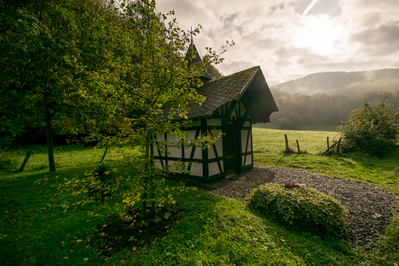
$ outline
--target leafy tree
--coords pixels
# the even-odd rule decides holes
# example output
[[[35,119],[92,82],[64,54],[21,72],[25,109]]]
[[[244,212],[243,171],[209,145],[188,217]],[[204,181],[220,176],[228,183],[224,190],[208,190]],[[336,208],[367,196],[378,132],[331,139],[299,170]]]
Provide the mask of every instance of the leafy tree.
[[[354,110],[347,122],[342,123],[340,129],[347,147],[355,150],[359,150],[370,154],[382,156],[394,149],[398,140],[399,132],[399,110],[394,108],[394,106],[388,106],[384,99],[377,104],[372,104],[368,102],[363,103],[362,108]]]
[[[24,131],[24,124],[33,127],[45,127],[48,147],[49,168],[51,172],[56,170],[55,165],[53,147],[53,134],[54,128],[66,128],[73,132],[84,126],[88,125],[96,113],[98,118],[104,102],[98,99],[106,97],[98,84],[102,82],[101,75],[105,72],[109,72],[113,70],[115,46],[119,44],[117,34],[110,35],[118,29],[106,20],[112,16],[108,12],[102,11],[94,1],[83,1],[60,0],[56,1],[44,1],[22,2],[15,4],[1,3],[0,23],[3,30],[0,41],[0,45],[3,55],[0,59],[0,95],[1,130],[10,132],[8,143],[17,135]],[[92,97],[87,97],[89,90]]]

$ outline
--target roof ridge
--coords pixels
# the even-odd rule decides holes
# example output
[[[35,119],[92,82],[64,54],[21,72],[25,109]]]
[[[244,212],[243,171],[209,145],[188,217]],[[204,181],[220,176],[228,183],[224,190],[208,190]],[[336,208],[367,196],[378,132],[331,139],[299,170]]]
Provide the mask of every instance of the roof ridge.
[[[239,100],[240,100],[240,99],[244,94],[246,90],[249,86],[249,84],[251,84],[256,75],[260,69],[260,66],[257,66],[252,68],[256,68],[256,69],[250,78],[241,90],[240,92],[240,96],[236,99]]]
[[[236,75],[249,70],[252,69],[256,68],[260,68],[260,66],[254,66],[247,69],[243,70],[242,70],[238,72],[236,72],[227,76],[224,76],[218,79],[210,81],[212,82],[210,83],[221,81],[224,79],[228,78],[234,75]]]

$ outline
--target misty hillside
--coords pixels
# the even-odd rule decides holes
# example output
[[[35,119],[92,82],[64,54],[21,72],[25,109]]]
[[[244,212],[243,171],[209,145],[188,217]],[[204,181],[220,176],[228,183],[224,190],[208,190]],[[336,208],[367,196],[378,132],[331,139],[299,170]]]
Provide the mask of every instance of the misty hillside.
[[[271,87],[273,94],[282,94],[281,96],[287,93],[292,94],[303,94],[308,95],[321,94],[334,95],[357,96],[361,96],[368,93],[389,92],[395,93],[395,92],[399,91],[399,69],[382,69],[380,70],[361,71],[353,72],[331,72],[315,73],[301,78],[276,85]]]

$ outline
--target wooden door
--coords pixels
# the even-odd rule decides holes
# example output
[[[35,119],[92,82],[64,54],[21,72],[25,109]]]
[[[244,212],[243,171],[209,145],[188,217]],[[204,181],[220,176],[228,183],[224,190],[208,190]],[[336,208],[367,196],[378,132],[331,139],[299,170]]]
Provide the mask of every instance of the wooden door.
[[[237,153],[238,149],[237,140],[237,133],[233,124],[227,124],[225,128],[224,145],[224,153],[225,169],[226,175],[229,175],[237,172],[238,167],[237,162]]]

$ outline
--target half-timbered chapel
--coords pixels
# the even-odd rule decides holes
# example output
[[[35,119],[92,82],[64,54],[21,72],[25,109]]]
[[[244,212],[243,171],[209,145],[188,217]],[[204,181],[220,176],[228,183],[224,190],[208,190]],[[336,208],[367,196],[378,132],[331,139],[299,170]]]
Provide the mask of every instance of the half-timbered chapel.
[[[200,77],[204,84],[198,89],[198,93],[207,98],[201,106],[195,105],[190,108],[188,116],[192,123],[190,128],[185,129],[185,133],[191,137],[197,137],[207,133],[216,136],[222,131],[223,135],[209,149],[203,149],[196,147],[169,147],[169,153],[161,153],[158,149],[154,151],[155,164],[159,167],[167,166],[178,160],[186,162],[193,161],[197,162],[187,169],[190,173],[184,177],[205,182],[218,180],[238,174],[245,170],[250,170],[253,166],[253,155],[252,124],[270,122],[270,115],[278,109],[264,76],[259,65],[215,80],[205,71],[204,75]],[[191,43],[186,57],[190,65],[196,61],[202,63],[201,59],[195,45]],[[176,141],[175,135],[167,133],[157,136],[157,140]],[[192,58],[187,58],[190,54]]]

